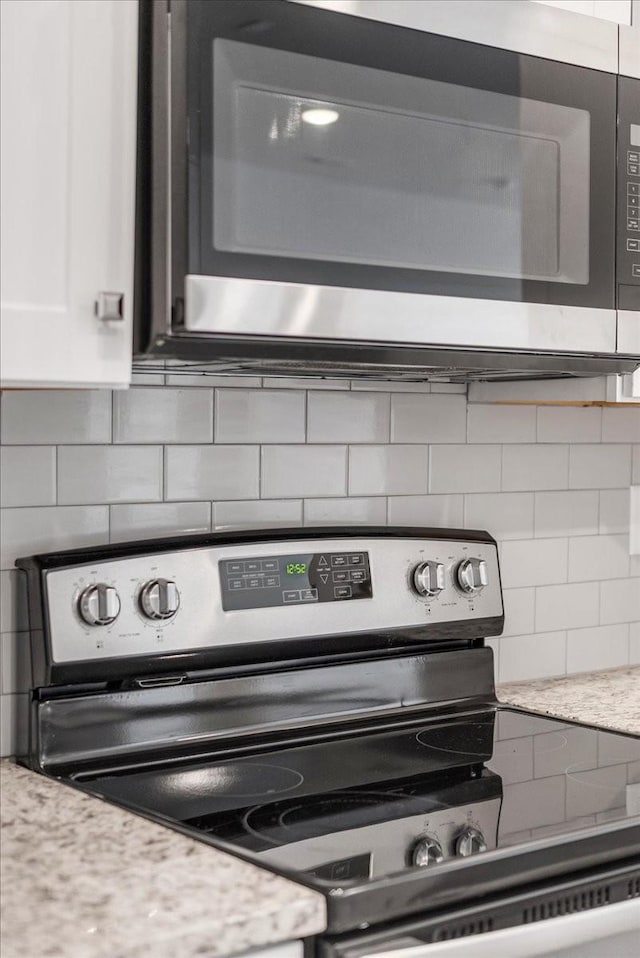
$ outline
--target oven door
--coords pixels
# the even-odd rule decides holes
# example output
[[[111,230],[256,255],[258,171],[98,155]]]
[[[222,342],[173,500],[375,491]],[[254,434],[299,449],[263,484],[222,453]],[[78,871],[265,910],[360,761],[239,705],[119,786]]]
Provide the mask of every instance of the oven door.
[[[187,332],[395,343],[442,344],[529,350],[615,353],[615,229],[616,77],[612,74],[418,30],[422,3],[412,3],[404,26],[285,0],[183,0],[171,6],[171,227],[174,322]]]
[[[494,958],[501,955],[511,958],[615,958],[637,958],[640,935],[640,902],[636,899],[595,909],[588,912],[543,920],[530,925],[522,925],[476,935],[472,934],[459,939],[425,944],[413,943],[410,937],[390,939],[386,950],[375,950],[369,953],[344,951],[343,958],[395,958]]]

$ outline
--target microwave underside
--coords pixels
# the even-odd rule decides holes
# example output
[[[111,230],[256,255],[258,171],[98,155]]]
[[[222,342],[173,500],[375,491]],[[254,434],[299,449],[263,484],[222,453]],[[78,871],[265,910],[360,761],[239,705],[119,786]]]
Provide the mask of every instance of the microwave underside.
[[[632,373],[640,363],[640,356],[575,354],[544,352],[523,352],[386,344],[349,343],[324,340],[309,341],[239,336],[203,335],[179,333],[155,341],[152,355],[139,356],[134,363],[134,370],[144,373],[165,371],[163,359],[171,360],[171,374],[227,375],[343,378],[389,381],[463,383],[477,381],[507,381],[601,376]]]

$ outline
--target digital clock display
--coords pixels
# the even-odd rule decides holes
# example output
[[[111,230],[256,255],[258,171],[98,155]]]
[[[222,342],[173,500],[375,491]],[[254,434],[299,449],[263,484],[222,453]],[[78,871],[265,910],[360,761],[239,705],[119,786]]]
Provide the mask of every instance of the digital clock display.
[[[307,573],[308,567],[306,563],[295,562],[291,562],[286,564],[286,575],[304,575]]]

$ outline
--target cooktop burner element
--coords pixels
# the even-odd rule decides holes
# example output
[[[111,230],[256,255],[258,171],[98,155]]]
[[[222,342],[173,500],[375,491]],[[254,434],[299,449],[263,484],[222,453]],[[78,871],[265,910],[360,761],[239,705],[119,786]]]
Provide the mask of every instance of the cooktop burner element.
[[[294,802],[265,805],[249,811],[243,819],[244,827],[258,838],[264,838],[279,845],[286,841],[301,841],[307,838],[361,826],[363,821],[369,824],[387,821],[392,817],[391,807],[395,808],[395,814],[408,814],[408,803],[402,800],[402,795],[390,793],[339,792],[311,798],[298,804]],[[436,806],[426,798],[423,802],[424,812]]]
[[[46,610],[44,633],[37,618],[31,637],[36,682],[32,696],[30,765],[92,793],[159,820],[314,887],[325,894],[331,935],[444,913],[492,895],[503,905],[514,893],[563,883],[563,909],[572,900],[567,889],[590,880],[606,881],[606,890],[574,899],[599,905],[640,894],[640,819],[634,814],[640,782],[640,739],[501,707],[495,697],[492,654],[483,639],[502,630],[503,614],[497,547],[488,534],[450,530],[312,530],[217,535],[115,546],[25,560],[32,610]],[[148,596],[172,605],[170,616],[150,618]],[[523,912],[508,921],[528,921]]]
[[[231,798],[264,798],[293,790],[299,787],[305,779],[299,772],[275,765],[269,765],[254,763],[226,763],[216,767],[203,769],[193,774],[198,778],[197,786],[199,790],[206,790],[213,794],[220,795]]]

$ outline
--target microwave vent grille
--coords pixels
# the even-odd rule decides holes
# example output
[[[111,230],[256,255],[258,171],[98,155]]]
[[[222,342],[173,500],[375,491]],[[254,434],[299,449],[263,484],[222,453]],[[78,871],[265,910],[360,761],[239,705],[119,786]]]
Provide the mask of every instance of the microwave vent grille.
[[[207,377],[226,375],[256,377],[309,377],[325,379],[353,379],[380,382],[427,382],[461,384],[482,381],[524,381],[545,379],[554,380],[594,375],[593,372],[577,372],[572,370],[505,368],[492,367],[474,368],[418,366],[383,366],[365,363],[349,364],[287,360],[272,361],[252,359],[220,362],[182,362],[142,361],[134,362],[133,372],[143,374],[164,374]]]

